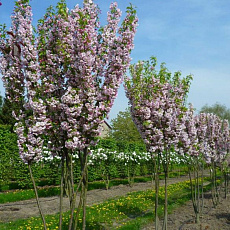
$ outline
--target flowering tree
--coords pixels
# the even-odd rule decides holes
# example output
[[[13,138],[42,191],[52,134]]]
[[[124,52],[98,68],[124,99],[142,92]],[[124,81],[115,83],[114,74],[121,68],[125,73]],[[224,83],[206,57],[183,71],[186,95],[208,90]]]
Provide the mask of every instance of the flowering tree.
[[[64,1],[60,1],[55,10],[51,7],[39,22],[36,39],[34,35],[32,25],[32,14],[29,0],[18,0],[12,18],[12,26],[9,32],[5,27],[2,27],[0,44],[2,53],[1,60],[1,70],[7,95],[12,102],[21,104],[21,110],[13,112],[18,121],[16,125],[16,131],[18,135],[18,144],[21,158],[29,164],[40,159],[42,152],[42,146],[46,145],[54,155],[62,156],[62,169],[66,163],[70,181],[72,186],[70,228],[72,228],[73,213],[76,194],[73,187],[73,179],[71,155],[77,150],[80,159],[82,175],[80,182],[82,186],[80,208],[83,204],[83,230],[85,226],[85,208],[87,184],[87,164],[88,146],[96,144],[95,138],[100,134],[100,125],[111,109],[123,76],[130,62],[130,52],[133,47],[133,41],[137,23],[136,11],[131,6],[127,8],[127,15],[120,28],[118,25],[121,12],[117,7],[116,3],[111,4],[106,26],[100,28],[98,15],[99,11],[97,6],[91,1],[85,1],[82,9],[77,5],[73,10],[69,11]],[[61,225],[62,202],[64,169],[62,175],[60,209],[60,229]],[[75,221],[75,228],[78,221]]]
[[[194,209],[196,216],[196,222],[199,223],[199,217],[202,213],[203,207],[203,177],[204,161],[210,166],[210,173],[212,181],[212,193],[213,203],[215,207],[218,203],[219,199],[219,191],[216,180],[216,167],[219,166],[222,170],[223,166],[223,162],[226,158],[228,150],[229,136],[229,125],[227,120],[222,121],[219,117],[213,114],[208,114],[202,113],[194,117],[195,125],[194,129],[197,133],[197,139],[198,141],[196,145],[199,148],[197,154],[192,154],[192,159],[191,163],[194,162],[194,164],[189,164],[193,166],[194,176],[194,183],[192,182],[191,177],[191,169],[190,172],[190,179],[192,191],[192,198]],[[199,173],[200,169],[202,172],[201,179],[200,181]],[[189,123],[192,124],[192,116]],[[202,199],[200,202],[200,196],[201,195]],[[201,188],[201,194],[199,193]]]
[[[24,162],[28,164],[36,195],[38,207],[44,224],[44,228],[46,228],[44,216],[43,217],[39,202],[35,184],[32,174],[31,167],[32,162],[35,162],[41,159],[43,142],[41,135],[47,126],[47,119],[45,116],[45,108],[42,104],[42,100],[38,98],[38,94],[35,90],[38,88],[39,72],[39,66],[37,60],[37,53],[36,46],[34,46],[35,40],[32,31],[31,17],[32,17],[31,9],[27,1],[17,1],[12,18],[12,26],[10,31],[6,31],[6,27],[2,25],[1,34],[1,39],[0,43],[2,56],[1,57],[1,72],[3,76],[4,85],[6,88],[6,93],[9,100],[13,103],[19,104],[13,115],[17,121],[15,125],[15,130],[18,136],[18,147],[20,156]]]
[[[203,213],[204,199],[204,188],[203,184],[204,178],[204,163],[205,163],[203,154],[205,150],[206,145],[205,144],[206,132],[207,128],[206,123],[206,118],[205,114],[201,114],[195,117],[192,111],[191,115],[187,121],[186,126],[186,132],[189,136],[191,143],[191,145],[194,151],[188,151],[187,153],[190,157],[190,161],[188,162],[190,182],[191,192],[191,197],[195,214],[195,219],[196,223],[200,223],[200,217]],[[185,147],[185,152],[187,150]],[[201,176],[200,174],[201,171]]]
[[[179,142],[179,137],[183,128],[180,121],[184,110],[184,101],[190,86],[191,76],[181,79],[180,78],[181,73],[177,72],[172,77],[171,74],[162,63],[159,73],[155,70],[156,62],[156,58],[151,58],[151,61],[139,62],[136,64],[130,66],[130,71],[132,79],[127,78],[125,83],[126,93],[130,103],[132,117],[144,141],[149,152],[153,153],[153,158],[156,152],[158,158],[154,158],[156,174],[155,183],[156,196],[155,205],[155,229],[159,229],[157,212],[158,210],[159,173],[158,169],[160,165],[160,158],[164,155],[164,160],[162,163],[165,174],[165,217],[163,227],[163,229],[167,229],[167,183],[168,171],[169,153],[173,150],[177,150],[177,146]]]
[[[222,142],[221,151],[224,152],[224,156],[225,156],[223,160],[222,161],[222,168],[221,166],[224,175],[225,193],[225,198],[227,198],[228,188],[229,177],[230,159],[230,137],[229,124],[228,120],[223,120],[222,130]]]
[[[217,115],[213,114],[206,114],[207,118],[207,134],[206,138],[207,142],[207,149],[204,153],[204,158],[205,156],[206,161],[210,166],[210,174],[212,182],[212,197],[214,208],[218,205],[219,201],[221,185],[218,186],[217,181],[217,167],[221,167],[227,155],[227,153],[229,149],[229,125],[227,121],[227,120],[222,121]]]
[[[184,124],[184,128],[181,137],[180,149],[181,153],[190,156],[190,159],[187,163],[189,167],[189,171],[191,190],[192,199],[194,211],[196,216],[196,222],[199,223],[200,221],[200,216],[203,211],[203,203],[204,199],[203,195],[203,178],[204,164],[205,162],[210,165],[211,169],[212,187],[213,185],[212,191],[214,207],[218,202],[218,195],[216,183],[216,168],[217,162],[221,167],[222,162],[226,155],[227,151],[229,131],[229,126],[226,120],[223,123],[220,118],[213,114],[208,114],[202,113],[196,116],[193,115],[193,109],[190,107],[186,112],[181,120]],[[193,181],[192,178],[192,171],[193,173]]]
[[[98,148],[100,149],[92,150],[91,149],[91,153],[89,157],[89,165],[92,166],[97,165],[100,171],[100,174],[105,184],[107,190],[109,189],[111,174],[111,172],[114,167],[114,165],[116,157],[115,157],[117,153],[115,152],[117,151],[112,151],[108,149]]]
[[[229,184],[230,168],[230,156],[228,152],[228,156],[227,154],[225,161],[224,159],[222,166],[223,164],[222,168],[223,167],[224,180],[225,194],[225,199],[227,199],[227,195],[229,191]]]
[[[203,158],[204,142],[206,134],[206,119],[203,120],[203,115],[194,117],[194,110],[191,105],[184,114],[181,120],[184,127],[183,131],[181,132],[180,139],[180,151],[182,155],[186,155],[189,157],[187,161],[189,172],[190,183],[191,193],[191,197],[195,214],[196,223],[200,223],[200,216],[203,210],[203,174]],[[200,177],[200,171],[202,171],[201,178]]]
[[[140,165],[143,160],[144,160],[146,164],[150,158],[147,157],[149,157],[149,153],[142,153],[134,151],[130,151],[126,152],[122,152],[118,153],[115,160],[118,161],[120,161],[120,164],[124,166],[121,168],[125,168],[126,173],[128,178],[128,182],[131,188],[133,186],[134,182],[134,177],[136,176],[137,166]]]

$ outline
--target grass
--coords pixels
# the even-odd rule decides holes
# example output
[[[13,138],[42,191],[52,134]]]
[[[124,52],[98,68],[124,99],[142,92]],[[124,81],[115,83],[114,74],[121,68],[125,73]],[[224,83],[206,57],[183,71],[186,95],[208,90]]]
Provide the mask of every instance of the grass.
[[[12,191],[8,191],[0,193],[0,204],[11,202],[15,202],[25,200],[36,198],[35,197],[33,189],[27,189],[25,190],[21,189],[20,189]],[[38,193],[39,197],[47,197],[56,196],[60,194],[60,190],[59,186],[48,186],[43,187],[39,187],[38,189]],[[99,189],[104,189],[105,185],[103,181],[97,181],[93,182],[89,182],[89,185],[88,190]],[[115,179],[110,181],[110,187],[115,186],[122,184],[127,185],[129,180],[125,179]],[[135,179],[135,183],[152,181],[150,176],[144,177],[145,176],[141,177],[136,177]],[[170,177],[177,177],[178,175],[176,172],[172,173]],[[161,175],[159,179],[163,179],[163,175]]]
[[[130,193],[125,196],[121,197],[117,199],[111,199],[103,203],[87,207],[87,229],[90,230],[111,229],[115,229],[130,230],[140,229],[140,226],[149,222],[153,221],[153,214],[155,194],[153,190],[146,190],[148,191],[134,192]],[[168,185],[168,209],[170,213],[172,210],[190,200],[190,186],[189,181],[186,181],[175,184]],[[32,218],[25,220],[20,220],[8,223],[0,223],[0,230],[8,229],[6,230],[29,229],[43,229],[42,223],[40,218]],[[50,230],[58,229],[57,222],[58,224],[58,215],[49,215],[51,216],[46,216],[47,226]],[[163,215],[164,188],[162,186],[159,191],[159,197],[160,207],[159,216]],[[67,229],[69,214],[70,213],[66,212],[63,217],[63,230]],[[207,186],[205,190],[209,189]]]
[[[0,204],[6,203],[9,202],[14,202],[19,201],[26,200],[30,199],[35,198],[34,191],[33,189],[28,189],[26,190],[17,190],[0,193]],[[47,197],[54,196],[58,194],[59,194],[60,189],[57,187],[49,187],[45,188],[38,188],[38,193],[39,197]]]

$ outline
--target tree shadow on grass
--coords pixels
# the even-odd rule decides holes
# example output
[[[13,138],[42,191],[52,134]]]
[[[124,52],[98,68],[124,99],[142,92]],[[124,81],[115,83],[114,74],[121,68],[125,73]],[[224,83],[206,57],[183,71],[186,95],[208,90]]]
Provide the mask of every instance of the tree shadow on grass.
[[[103,227],[103,223],[99,223],[96,221],[86,221],[86,230],[103,230],[107,229],[104,225]],[[68,230],[69,228],[67,223],[63,223],[62,228],[64,230]],[[82,223],[79,224],[77,229],[82,229]]]

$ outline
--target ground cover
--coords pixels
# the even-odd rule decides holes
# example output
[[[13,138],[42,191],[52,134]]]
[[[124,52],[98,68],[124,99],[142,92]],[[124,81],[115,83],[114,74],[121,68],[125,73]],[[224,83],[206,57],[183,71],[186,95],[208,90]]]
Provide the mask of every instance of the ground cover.
[[[168,229],[171,230],[230,230],[230,196],[226,197],[228,199],[222,198],[219,205],[214,209],[211,197],[211,193],[207,192],[205,195],[203,214],[200,220],[200,224],[195,224],[195,216],[193,210],[193,205],[191,201],[186,202],[185,204],[171,211],[169,215],[168,222]],[[144,230],[151,230],[155,229],[153,221],[152,221],[138,229]],[[132,229],[136,230],[139,228],[134,228]]]
[[[8,190],[4,192],[0,192],[0,204],[19,201],[32,199],[35,198],[34,191],[33,189],[17,189],[12,191]],[[46,186],[42,187],[38,187],[38,193],[39,197],[46,197],[57,196],[60,194],[60,190],[59,186]],[[88,190],[98,189],[102,189],[106,187],[103,181],[95,181],[93,182],[89,182],[89,185]],[[129,183],[127,179],[115,179],[110,181],[110,187],[115,186],[122,184],[126,185]],[[151,177],[149,176],[141,176],[135,178],[135,183],[142,182],[146,182],[151,181]],[[185,175],[184,171],[177,172],[179,171],[174,171],[176,172],[171,172],[169,175],[170,178],[172,178],[180,176]],[[160,178],[163,179],[163,175],[161,175]]]
[[[117,229],[115,228],[124,229],[140,229],[140,226],[147,221],[152,220],[153,216],[152,212],[154,207],[154,193],[152,189],[146,190],[148,191],[130,193],[126,196],[110,200],[103,203],[94,205],[87,208],[87,217],[87,229]],[[186,182],[181,182],[178,184],[169,185],[169,210],[174,209],[190,199],[189,181]],[[42,223],[40,222],[40,218],[34,218],[24,220],[19,220],[15,222],[0,224],[0,229],[42,229]],[[49,229],[56,229],[56,225],[58,217],[56,214],[51,216],[46,216],[47,221]],[[128,186],[122,185],[116,192],[118,195],[123,190]],[[65,213],[64,217],[64,227],[67,222],[68,217],[68,213]],[[144,188],[143,184],[148,184],[151,189],[151,183],[139,183],[140,187]],[[164,191],[161,187],[160,194],[161,198],[163,202],[163,195]],[[107,192],[112,193],[112,191],[103,191]],[[170,181],[175,183],[175,178],[174,181]],[[162,208],[159,210],[163,210]]]

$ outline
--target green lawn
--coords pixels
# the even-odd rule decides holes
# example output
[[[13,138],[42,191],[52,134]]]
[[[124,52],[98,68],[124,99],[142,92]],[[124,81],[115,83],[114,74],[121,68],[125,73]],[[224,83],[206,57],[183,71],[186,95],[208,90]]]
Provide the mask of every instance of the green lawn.
[[[100,204],[87,207],[87,230],[112,229],[128,229],[132,230],[139,229],[141,225],[148,223],[153,220],[154,201],[155,195],[154,190],[148,190],[146,191],[129,193],[129,194],[118,199],[111,199],[105,202]],[[179,206],[183,204],[190,199],[190,186],[189,181],[187,181],[174,184],[168,185],[168,208],[169,212]],[[8,223],[0,223],[0,230],[8,229],[6,230],[29,229],[43,229],[42,223],[40,218],[32,218],[25,220],[20,220]],[[54,215],[50,216],[46,216],[47,226],[49,230],[58,229],[57,222],[58,224],[58,215]],[[162,186],[159,193],[160,210],[159,215],[161,216],[163,212],[164,188]],[[63,215],[63,229],[66,230],[68,225],[69,214],[68,212]],[[206,189],[210,189],[207,186]]]

